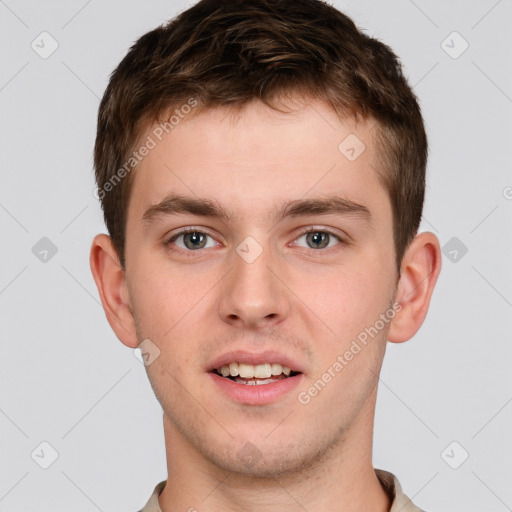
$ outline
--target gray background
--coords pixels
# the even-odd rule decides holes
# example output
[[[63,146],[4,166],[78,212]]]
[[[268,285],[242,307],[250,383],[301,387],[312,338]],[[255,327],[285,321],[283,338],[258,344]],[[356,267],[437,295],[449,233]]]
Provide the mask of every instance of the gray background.
[[[0,0],[0,155],[1,175],[0,200],[0,333],[0,509],[4,511],[127,511],[141,508],[166,471],[160,408],[152,392],[142,364],[116,339],[105,318],[89,267],[89,247],[94,234],[105,231],[98,202],[93,196],[92,154],[97,108],[111,72],[134,40],[192,3],[180,1],[48,1]],[[363,28],[395,49],[421,102],[430,141],[429,179],[423,229],[435,231],[445,249],[444,265],[425,325],[414,339],[402,345],[389,345],[380,388],[375,431],[374,465],[394,472],[414,502],[432,512],[499,512],[512,509],[512,380],[511,376],[512,278],[512,185],[511,154],[512,76],[510,51],[512,47],[512,0],[455,1],[397,0],[384,2],[359,0],[334,2]],[[50,50],[53,41],[42,33],[46,30],[59,46],[46,60],[39,55]],[[51,463],[54,449],[59,456],[46,470],[39,466]]]

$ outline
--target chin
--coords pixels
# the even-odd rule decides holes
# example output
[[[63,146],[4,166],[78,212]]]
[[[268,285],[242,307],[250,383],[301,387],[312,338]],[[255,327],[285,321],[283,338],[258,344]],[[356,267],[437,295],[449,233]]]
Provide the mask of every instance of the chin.
[[[215,465],[226,471],[242,476],[249,476],[253,478],[266,479],[281,477],[289,477],[295,474],[299,474],[324,458],[332,445],[325,440],[315,439],[313,443],[308,444],[295,442],[270,443],[266,441],[264,445],[247,442],[238,449],[234,448],[233,444],[221,451],[213,450],[203,454]]]

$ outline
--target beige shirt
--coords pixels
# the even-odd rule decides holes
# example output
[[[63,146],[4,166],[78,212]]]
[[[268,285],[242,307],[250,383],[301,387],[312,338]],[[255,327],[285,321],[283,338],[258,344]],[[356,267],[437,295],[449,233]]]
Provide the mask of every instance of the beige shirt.
[[[390,497],[392,502],[391,508],[389,512],[425,512],[413,504],[411,500],[403,493],[401,486],[397,478],[392,473],[382,470],[376,469],[376,473],[379,480]],[[146,505],[140,512],[162,512],[158,499],[167,481],[162,481],[155,487],[154,491]]]

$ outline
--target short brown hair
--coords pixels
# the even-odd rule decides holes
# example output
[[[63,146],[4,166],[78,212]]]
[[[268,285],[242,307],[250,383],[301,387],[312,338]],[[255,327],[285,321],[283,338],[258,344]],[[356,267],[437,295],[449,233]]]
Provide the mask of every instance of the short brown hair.
[[[194,100],[198,106],[194,111],[222,106],[242,107],[252,100],[258,99],[277,110],[276,99],[300,93],[307,97],[326,101],[338,115],[375,120],[378,128],[375,139],[384,172],[380,176],[389,194],[393,210],[393,229],[396,258],[398,269],[406,248],[418,230],[423,208],[427,154],[427,140],[418,101],[403,75],[399,59],[387,45],[360,32],[351,19],[321,0],[202,0],[167,23],[145,34],[137,40],[112,74],[99,108],[94,156],[95,174],[106,225],[121,263],[125,267],[125,233],[127,212],[133,175],[127,163],[144,129],[156,122],[172,108]]]

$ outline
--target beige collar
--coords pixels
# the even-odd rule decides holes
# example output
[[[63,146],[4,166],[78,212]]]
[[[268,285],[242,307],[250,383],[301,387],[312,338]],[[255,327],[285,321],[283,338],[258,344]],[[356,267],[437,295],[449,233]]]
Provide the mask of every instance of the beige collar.
[[[392,473],[379,469],[375,469],[377,476],[382,485],[392,500],[392,505],[389,512],[425,512],[413,504],[411,500],[403,493],[402,488],[397,478]],[[166,482],[165,480],[157,484],[150,498],[145,506],[140,512],[162,512],[158,499],[160,494],[165,486]]]

